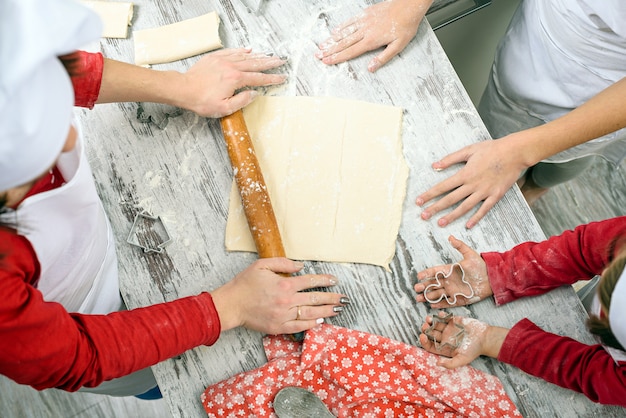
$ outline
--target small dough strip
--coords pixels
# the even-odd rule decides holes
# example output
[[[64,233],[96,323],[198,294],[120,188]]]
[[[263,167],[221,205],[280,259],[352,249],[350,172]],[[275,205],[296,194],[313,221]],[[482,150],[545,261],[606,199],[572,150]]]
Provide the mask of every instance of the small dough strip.
[[[207,14],[168,25],[155,28],[133,31],[135,51],[135,64],[144,66],[154,64],[167,63],[186,58],[223,47],[219,34],[219,26],[220,20],[216,11]]]
[[[103,32],[101,36],[107,38],[127,38],[128,34],[128,27],[130,26],[133,16],[133,3],[127,2],[100,1],[84,0],[80,2],[90,8],[99,15],[103,23]]]

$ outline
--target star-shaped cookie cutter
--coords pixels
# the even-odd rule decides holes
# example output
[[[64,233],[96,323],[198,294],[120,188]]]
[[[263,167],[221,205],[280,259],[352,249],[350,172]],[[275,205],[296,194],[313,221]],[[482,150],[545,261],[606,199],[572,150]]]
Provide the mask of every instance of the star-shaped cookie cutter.
[[[459,263],[454,263],[450,266],[450,270],[447,274],[441,271],[436,273],[434,279],[436,282],[425,287],[423,294],[426,301],[432,304],[438,303],[445,298],[448,304],[455,305],[457,301],[457,297],[460,296],[470,299],[474,296],[474,290],[470,284],[465,278],[465,271]],[[437,299],[430,299],[428,296],[429,289],[440,289],[442,286],[441,279],[447,279],[453,272],[455,267],[459,268],[461,272],[461,281],[467,285],[469,289],[469,294],[459,292],[452,295],[451,299],[444,293]]]
[[[428,339],[433,342],[436,350],[439,351],[443,348],[448,347],[452,350],[457,349],[461,344],[465,335],[465,327],[462,325],[452,321],[453,313],[449,312],[442,316],[437,315],[433,315],[432,319],[432,323],[424,332]],[[459,331],[451,337],[446,342],[442,343],[436,339],[433,333],[435,330],[440,332],[444,331],[436,328],[438,324],[442,324],[446,325],[450,323],[451,320],[453,324]]]
[[[137,214],[127,238],[127,242],[142,249],[146,253],[152,252],[157,253],[162,253],[166,246],[170,244],[172,240],[160,216],[154,216],[144,210]]]

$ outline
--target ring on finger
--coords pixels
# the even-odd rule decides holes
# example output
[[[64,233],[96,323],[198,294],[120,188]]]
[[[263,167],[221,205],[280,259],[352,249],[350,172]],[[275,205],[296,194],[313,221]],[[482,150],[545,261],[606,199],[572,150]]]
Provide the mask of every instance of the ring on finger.
[[[297,306],[297,314],[295,320],[300,320],[301,314],[301,306]]]

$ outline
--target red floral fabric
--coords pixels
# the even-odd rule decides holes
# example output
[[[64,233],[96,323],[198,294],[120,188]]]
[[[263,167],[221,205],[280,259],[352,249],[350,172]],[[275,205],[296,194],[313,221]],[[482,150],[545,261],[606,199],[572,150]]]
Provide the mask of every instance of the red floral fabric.
[[[336,417],[517,417],[522,416],[504,390],[498,378],[468,366],[450,370],[436,366],[437,356],[420,348],[379,336],[326,324],[322,324],[306,333],[303,343],[294,342],[284,336],[266,336],[263,341],[268,363],[258,369],[243,373],[208,387],[200,397],[209,417],[276,417],[272,402],[278,390],[288,386],[302,387],[316,394]]]

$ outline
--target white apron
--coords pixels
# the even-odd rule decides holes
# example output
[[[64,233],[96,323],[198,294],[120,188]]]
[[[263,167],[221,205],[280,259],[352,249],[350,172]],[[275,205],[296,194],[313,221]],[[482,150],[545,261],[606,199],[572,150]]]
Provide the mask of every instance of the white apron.
[[[497,138],[553,120],[579,106],[598,93],[626,76],[626,0],[522,0],[497,50],[489,82],[480,106],[480,112],[493,137]],[[561,162],[592,154],[599,155],[616,164],[626,156],[626,128],[550,157],[546,161]]]
[[[37,287],[43,294],[46,300],[59,302],[70,312],[78,312],[86,314],[104,314],[120,310],[122,303],[119,288],[116,253],[112,231],[96,190],[91,171],[84,153],[82,136],[79,129],[76,147],[73,151],[62,154],[57,165],[67,183],[56,189],[34,195],[24,200],[12,215],[12,222],[16,223],[17,232],[27,238],[36,252],[41,268],[41,274]]]

